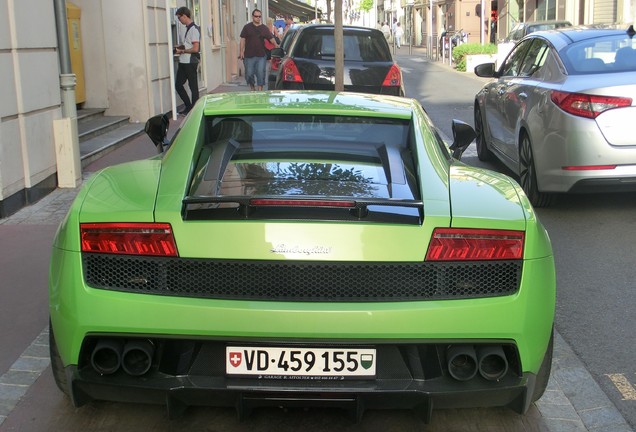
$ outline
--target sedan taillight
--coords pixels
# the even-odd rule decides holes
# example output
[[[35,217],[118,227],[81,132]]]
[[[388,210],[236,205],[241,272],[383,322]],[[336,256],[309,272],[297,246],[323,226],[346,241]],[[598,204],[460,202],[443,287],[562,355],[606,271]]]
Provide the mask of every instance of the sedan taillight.
[[[594,119],[603,112],[614,108],[631,106],[632,102],[632,98],[596,95],[592,95],[580,93],[573,93],[553,90],[551,93],[551,100],[562,110],[573,115],[583,117]]]
[[[524,236],[524,231],[475,229],[455,228],[438,228],[434,230],[426,257],[426,261],[457,261],[480,260],[514,260],[523,258]]]
[[[398,66],[394,64],[391,67],[384,80],[382,84],[383,87],[396,87],[401,85],[401,75],[400,70]]]
[[[133,255],[168,256],[178,256],[176,245],[170,224],[164,223],[86,223],[80,225],[81,247],[82,252],[88,252]]]
[[[289,58],[282,63],[282,77],[284,82],[293,82],[302,83],[303,80],[294,61]]]

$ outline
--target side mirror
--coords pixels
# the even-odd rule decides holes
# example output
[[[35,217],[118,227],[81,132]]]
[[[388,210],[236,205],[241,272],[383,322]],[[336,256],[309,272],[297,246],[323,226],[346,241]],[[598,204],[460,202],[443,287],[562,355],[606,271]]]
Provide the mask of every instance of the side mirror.
[[[165,147],[169,144],[166,140],[169,124],[169,117],[167,113],[154,116],[147,120],[144,130],[156,147],[159,153],[163,152]]]
[[[280,58],[284,57],[285,54],[283,49],[279,47],[275,48],[274,47],[271,51],[271,56],[274,57],[280,57]]]
[[[496,77],[496,74],[495,63],[483,63],[485,64],[481,64],[477,65],[474,69],[474,72],[477,76],[482,77],[490,78],[492,77]]]
[[[452,157],[460,161],[463,153],[476,138],[476,134],[473,128],[466,123],[453,118],[452,122],[453,142],[449,148],[452,152]]]

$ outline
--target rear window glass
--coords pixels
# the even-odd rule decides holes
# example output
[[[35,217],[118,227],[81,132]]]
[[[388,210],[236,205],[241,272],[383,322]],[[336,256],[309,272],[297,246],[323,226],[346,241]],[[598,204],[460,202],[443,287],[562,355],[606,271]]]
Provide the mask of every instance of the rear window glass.
[[[595,74],[621,72],[636,72],[636,39],[632,40],[626,35],[618,35],[583,41],[573,44],[564,49],[561,55],[568,72],[573,75]]]
[[[405,120],[319,115],[260,115],[256,116],[206,118],[206,142],[200,153],[189,196],[298,196],[392,198],[417,199],[419,194],[414,175],[414,163],[409,146],[410,122]]]
[[[392,61],[391,55],[385,40],[381,33],[374,34],[373,32],[365,31],[351,31],[343,33],[344,61]],[[333,59],[335,56],[335,42],[333,30],[313,30],[301,34],[293,54],[296,57],[315,59]]]

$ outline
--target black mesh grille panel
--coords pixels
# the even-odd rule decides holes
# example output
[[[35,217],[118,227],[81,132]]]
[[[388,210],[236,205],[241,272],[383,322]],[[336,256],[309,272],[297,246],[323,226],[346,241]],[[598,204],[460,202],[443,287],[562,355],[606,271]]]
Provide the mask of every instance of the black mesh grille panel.
[[[273,261],[229,261],[127,256],[103,254],[83,254],[84,275],[87,285],[97,288],[121,291],[174,296],[228,299],[307,301],[388,301],[462,299],[510,295],[518,291],[523,261],[515,261],[392,263]]]

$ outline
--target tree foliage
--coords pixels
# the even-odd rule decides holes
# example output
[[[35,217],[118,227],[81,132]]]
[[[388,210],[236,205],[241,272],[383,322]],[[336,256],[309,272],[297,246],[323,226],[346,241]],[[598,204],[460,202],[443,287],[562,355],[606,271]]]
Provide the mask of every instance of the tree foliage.
[[[373,8],[374,0],[363,0],[360,2],[359,9],[362,11],[367,12],[371,10]]]

